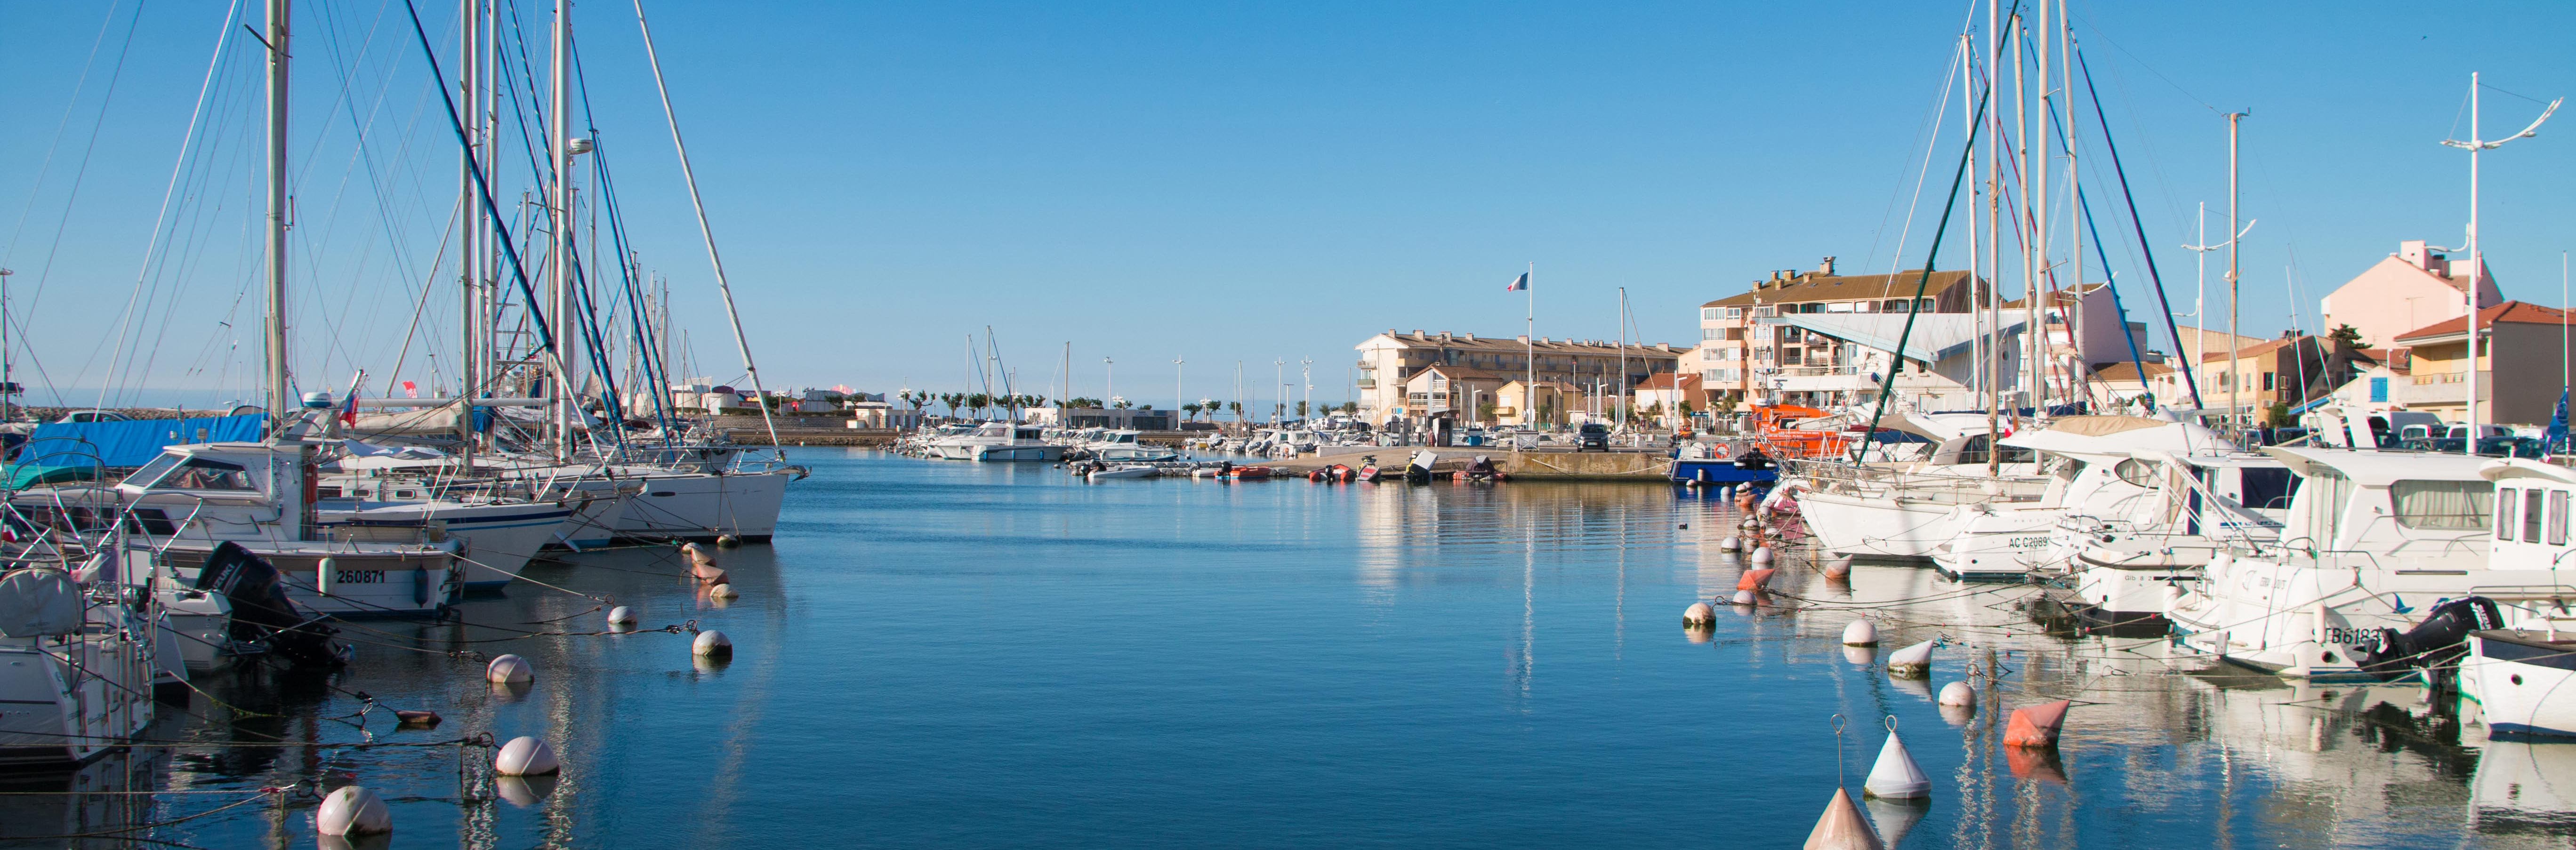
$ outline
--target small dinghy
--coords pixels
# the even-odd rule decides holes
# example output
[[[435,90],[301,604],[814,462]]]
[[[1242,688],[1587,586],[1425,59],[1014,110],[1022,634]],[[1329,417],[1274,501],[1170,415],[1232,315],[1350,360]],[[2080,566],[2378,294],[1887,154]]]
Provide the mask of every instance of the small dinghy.
[[[1261,480],[1271,478],[1274,471],[1268,466],[1237,466],[1224,473],[1223,477],[1230,480]]]
[[[1160,472],[1156,466],[1140,465],[1124,465],[1106,469],[1093,471],[1087,474],[1087,480],[1093,482],[1108,480],[1152,477]]]

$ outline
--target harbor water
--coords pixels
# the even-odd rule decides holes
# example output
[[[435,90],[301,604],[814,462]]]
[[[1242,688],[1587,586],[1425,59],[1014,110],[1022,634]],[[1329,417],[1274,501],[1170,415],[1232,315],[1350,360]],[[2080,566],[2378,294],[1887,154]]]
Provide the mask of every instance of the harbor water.
[[[2410,685],[2298,684],[2214,666],[2153,639],[2083,637],[2062,629],[2029,587],[1947,584],[1922,567],[1859,565],[1848,583],[1827,581],[1793,545],[1766,606],[1720,606],[1713,630],[1686,632],[1685,607],[1731,596],[1744,567],[1718,543],[1739,531],[1732,505],[1659,486],[1627,484],[1384,485],[1153,479],[1088,484],[1045,465],[923,461],[856,449],[792,450],[815,474],[792,488],[775,545],[720,550],[740,599],[704,598],[668,547],[589,552],[527,573],[505,596],[468,600],[451,622],[357,621],[343,630],[357,659],[331,679],[217,675],[145,745],[69,775],[8,777],[0,845],[316,847],[314,791],[362,783],[388,799],[395,847],[1156,846],[1308,847],[1798,846],[1839,782],[1858,794],[1892,722],[1933,784],[1925,804],[1864,803],[1896,847],[2565,847],[2576,832],[2576,743],[2494,742]],[[567,765],[559,779],[493,782],[480,735],[546,738]],[[2055,753],[2002,747],[2003,710],[2062,697],[2076,701]],[[1928,681],[1890,679],[1886,652],[1942,638]],[[1989,671],[1974,714],[1944,713],[1931,695],[1975,667]],[[523,689],[486,685],[481,657],[505,651],[528,657],[537,676]],[[686,625],[727,632],[737,652],[727,664],[692,660]],[[1877,621],[1885,643],[1875,651],[1841,647],[1843,626],[1860,615]],[[640,631],[601,635],[609,604],[634,607]],[[436,729],[397,728],[396,708],[439,711]]]

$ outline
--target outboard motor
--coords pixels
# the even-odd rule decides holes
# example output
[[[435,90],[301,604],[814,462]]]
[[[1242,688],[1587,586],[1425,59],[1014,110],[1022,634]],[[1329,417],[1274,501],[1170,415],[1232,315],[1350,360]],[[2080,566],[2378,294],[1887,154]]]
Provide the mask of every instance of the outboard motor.
[[[301,669],[333,669],[345,663],[330,641],[338,631],[303,614],[287,596],[279,571],[271,564],[232,541],[221,543],[209,556],[198,577],[195,589],[219,593],[227,599],[232,609],[230,636],[237,643],[264,643],[272,654]]]
[[[2444,678],[2456,670],[2456,661],[2466,652],[2465,639],[2471,631],[2503,628],[2503,621],[2497,605],[2486,597],[2472,596],[2442,602],[2434,606],[2422,623],[2403,633],[2385,627],[2365,635],[2364,641],[2344,647],[2359,668],[2383,681],[2395,681],[2414,669],[2422,669],[2429,680]]]
[[[1428,450],[1415,453],[1405,470],[1405,479],[1408,483],[1423,484],[1428,483],[1432,478],[1432,468],[1437,459],[1436,454]]]

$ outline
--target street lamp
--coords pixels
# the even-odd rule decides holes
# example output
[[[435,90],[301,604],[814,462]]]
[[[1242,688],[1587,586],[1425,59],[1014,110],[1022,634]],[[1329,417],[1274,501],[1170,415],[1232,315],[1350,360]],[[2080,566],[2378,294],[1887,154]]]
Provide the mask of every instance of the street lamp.
[[[2470,151],[2470,218],[2466,234],[2470,265],[2470,279],[2464,288],[2467,306],[2466,325],[2466,394],[2464,405],[2467,434],[2463,446],[2463,454],[2476,455],[2479,416],[2475,405],[2478,388],[2477,368],[2480,296],[2479,286],[2484,270],[2480,244],[2479,221],[2479,156],[2481,152],[2518,139],[2535,136],[2537,128],[2547,121],[2563,102],[2563,98],[2549,102],[2541,115],[2522,131],[2500,140],[2482,140],[2479,126],[2481,86],[2478,73],[2473,72],[2470,110],[2472,130],[2468,141],[2445,140],[2440,144]]]

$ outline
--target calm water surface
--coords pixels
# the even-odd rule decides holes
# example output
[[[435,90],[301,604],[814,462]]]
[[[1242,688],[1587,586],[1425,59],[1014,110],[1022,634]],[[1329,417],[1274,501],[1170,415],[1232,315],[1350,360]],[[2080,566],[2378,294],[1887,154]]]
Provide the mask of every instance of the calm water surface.
[[[1731,508],[1635,485],[1388,486],[1152,480],[1087,485],[1041,465],[946,463],[810,448],[795,454],[817,474],[793,487],[777,543],[720,554],[743,598],[721,605],[694,596],[669,549],[606,551],[535,569],[505,597],[469,601],[459,623],[359,623],[353,670],[327,681],[228,676],[154,734],[183,744],[138,749],[69,777],[16,778],[12,792],[143,786],[161,795],[0,796],[0,836],[57,836],[196,817],[131,835],[202,847],[315,847],[312,796],[292,795],[283,809],[246,793],[265,786],[373,786],[393,801],[394,847],[677,846],[1798,846],[1839,779],[1857,790],[1893,720],[1935,787],[1928,807],[1867,806],[1900,847],[2576,847],[2576,744],[2496,744],[2400,687],[2312,686],[2217,670],[2151,642],[2053,636],[2027,612],[2027,590],[1944,584],[1924,569],[1862,566],[1849,584],[1830,584],[1789,558],[1779,606],[1722,616],[1712,635],[1686,635],[1682,608],[1732,591],[1741,567],[1715,544],[1735,531]],[[2079,701],[2054,758],[2005,751],[1995,711],[1945,717],[1930,695],[1976,663],[2001,673],[1983,692],[1987,709],[2065,697]],[[568,763],[559,781],[494,786],[481,751],[442,743],[483,734],[548,738]],[[693,664],[685,633],[512,637],[512,630],[595,632],[603,626],[594,596],[636,607],[648,628],[690,622],[729,633],[739,650],[729,666]],[[1841,627],[1860,612],[1880,619],[1891,645],[1947,636],[1930,683],[1891,681],[1869,653],[1838,646]],[[540,670],[533,688],[495,691],[455,649],[525,654]],[[447,718],[437,730],[397,730],[388,708],[434,708]],[[117,846],[114,836],[0,844]]]

